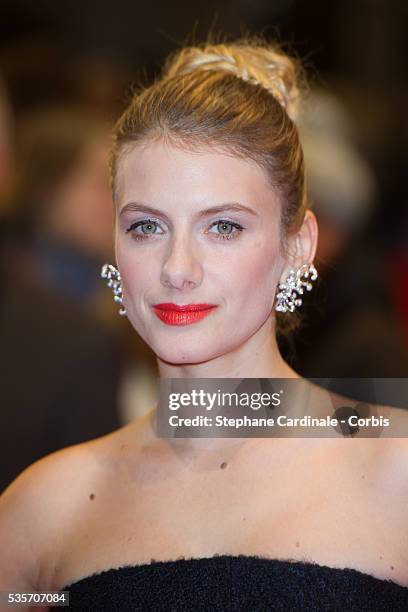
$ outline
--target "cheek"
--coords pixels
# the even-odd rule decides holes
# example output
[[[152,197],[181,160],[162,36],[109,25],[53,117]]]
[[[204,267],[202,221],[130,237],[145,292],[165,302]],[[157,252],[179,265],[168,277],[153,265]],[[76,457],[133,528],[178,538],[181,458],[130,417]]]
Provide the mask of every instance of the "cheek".
[[[232,272],[235,285],[243,300],[253,302],[269,304],[273,299],[279,276],[279,270],[280,260],[278,248],[265,248],[263,244],[258,244],[252,250],[250,255],[244,258],[239,258],[234,264]]]
[[[122,280],[122,287],[129,287],[134,281],[133,279],[138,277],[141,270],[141,266],[137,264],[137,259],[134,252],[126,247],[122,239],[118,237],[118,231],[116,227],[115,236],[115,254],[117,267],[120,271]]]
[[[115,246],[117,266],[121,274],[123,292],[128,296],[137,295],[145,289],[148,283],[148,279],[151,278],[151,270],[150,266],[142,265],[140,260],[137,256],[137,251],[123,247],[120,242],[116,242]]]
[[[214,292],[213,298],[223,297],[239,307],[246,302],[266,304],[270,303],[273,299],[280,272],[279,268],[281,261],[277,240],[268,240],[266,236],[247,245],[245,249],[227,250],[221,255],[210,251],[202,255],[206,265],[203,266],[202,288],[207,296]],[[142,295],[160,287],[161,265],[161,257],[147,255],[119,235],[117,225],[115,231],[115,250],[117,266],[121,273],[123,287],[128,296]]]

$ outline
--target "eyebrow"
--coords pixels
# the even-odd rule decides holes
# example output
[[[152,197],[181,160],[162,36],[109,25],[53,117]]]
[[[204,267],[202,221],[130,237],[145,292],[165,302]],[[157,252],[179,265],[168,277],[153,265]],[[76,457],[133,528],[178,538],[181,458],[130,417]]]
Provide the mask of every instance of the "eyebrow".
[[[259,216],[257,212],[252,209],[237,202],[232,202],[230,203],[226,203],[207,208],[197,212],[194,216],[198,218],[202,218],[214,214],[224,212],[241,212],[248,213],[254,216]],[[153,207],[144,204],[140,202],[129,202],[120,210],[119,215],[121,215],[125,212],[130,211],[135,212],[139,211],[161,216],[167,220],[169,220],[168,216],[163,212]]]

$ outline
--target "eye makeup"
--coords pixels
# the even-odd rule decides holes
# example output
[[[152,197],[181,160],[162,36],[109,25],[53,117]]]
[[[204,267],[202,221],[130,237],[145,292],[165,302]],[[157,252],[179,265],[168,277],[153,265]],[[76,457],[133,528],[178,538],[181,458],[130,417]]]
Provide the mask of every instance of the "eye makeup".
[[[214,232],[207,231],[207,233],[214,235],[217,240],[235,240],[246,228],[240,224],[227,219],[220,219],[210,224],[210,230],[212,227],[225,226],[230,226],[236,230],[225,234],[221,233],[218,234]],[[161,233],[151,232],[136,232],[135,230],[140,227],[147,226],[156,227],[160,227],[159,222],[153,219],[147,218],[133,223],[124,231],[127,233],[131,233],[133,238],[136,240],[144,240],[148,239],[153,235],[161,235]]]

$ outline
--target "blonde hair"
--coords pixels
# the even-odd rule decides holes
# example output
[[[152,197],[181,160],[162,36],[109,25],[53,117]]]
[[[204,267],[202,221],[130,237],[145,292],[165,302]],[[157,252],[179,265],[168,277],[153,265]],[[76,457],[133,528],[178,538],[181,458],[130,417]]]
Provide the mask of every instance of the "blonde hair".
[[[300,228],[308,204],[305,184],[303,155],[296,124],[299,111],[300,92],[303,85],[303,74],[300,62],[258,37],[244,37],[230,43],[205,43],[185,47],[172,53],[164,63],[163,71],[153,83],[136,91],[129,105],[115,126],[110,162],[111,186],[115,194],[115,181],[120,155],[136,144],[157,139],[168,140],[178,146],[200,150],[212,146],[242,158],[252,160],[264,169],[272,187],[280,197],[281,209],[282,247],[286,248],[285,237]],[[276,313],[276,331],[285,334],[297,327],[300,321],[297,311],[289,315]]]

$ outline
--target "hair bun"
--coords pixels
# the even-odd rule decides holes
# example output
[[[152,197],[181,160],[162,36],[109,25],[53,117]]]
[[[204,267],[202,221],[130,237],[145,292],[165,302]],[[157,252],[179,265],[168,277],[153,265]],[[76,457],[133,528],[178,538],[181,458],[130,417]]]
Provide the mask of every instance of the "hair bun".
[[[231,73],[244,80],[262,86],[272,94],[279,102],[293,121],[296,121],[298,114],[299,89],[298,84],[300,65],[297,60],[280,51],[275,47],[266,43],[246,39],[229,44],[208,44],[186,47],[180,50],[170,57],[166,62],[163,77],[172,77],[197,71],[222,71]]]

